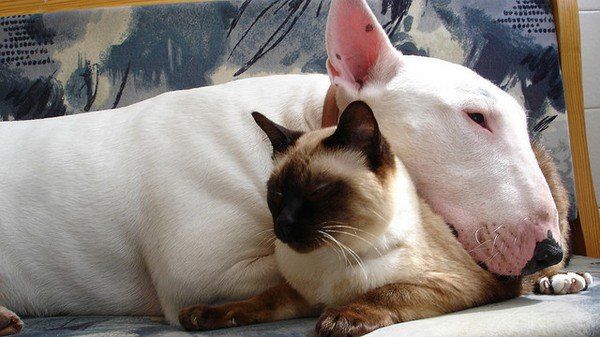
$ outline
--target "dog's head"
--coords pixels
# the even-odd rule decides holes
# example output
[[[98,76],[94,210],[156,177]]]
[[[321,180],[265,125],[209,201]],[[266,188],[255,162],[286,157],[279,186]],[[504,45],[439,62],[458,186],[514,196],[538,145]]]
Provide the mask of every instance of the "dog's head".
[[[557,263],[562,259],[561,242],[556,206],[547,183],[538,165],[528,135],[525,111],[511,96],[466,67],[431,58],[403,55],[395,49],[364,0],[333,0],[329,14],[326,35],[328,58],[327,66],[332,82],[336,87],[336,100],[341,109],[354,100],[363,100],[371,106],[380,123],[381,129],[396,153],[405,164],[415,183],[419,193],[456,231],[458,239],[474,258],[491,272],[501,275],[516,275],[527,274]]]

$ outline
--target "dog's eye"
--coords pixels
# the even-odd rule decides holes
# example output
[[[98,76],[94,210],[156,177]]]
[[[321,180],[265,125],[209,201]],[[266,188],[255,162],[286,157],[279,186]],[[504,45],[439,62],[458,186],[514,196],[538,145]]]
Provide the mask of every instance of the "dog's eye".
[[[468,116],[476,123],[482,126],[486,125],[485,124],[485,119],[482,113],[468,113]]]

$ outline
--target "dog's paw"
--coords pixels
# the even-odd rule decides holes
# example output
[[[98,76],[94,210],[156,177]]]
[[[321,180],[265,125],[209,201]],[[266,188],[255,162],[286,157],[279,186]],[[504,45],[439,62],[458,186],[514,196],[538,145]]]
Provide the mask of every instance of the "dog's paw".
[[[0,306],[0,336],[5,336],[15,334],[21,331],[23,327],[23,323],[19,317],[13,312],[4,307]]]
[[[582,273],[566,272],[564,273],[558,273],[554,275],[540,278],[535,285],[535,292],[540,294],[555,295],[561,295],[577,293],[586,290],[593,283],[593,278],[590,273]]]
[[[181,325],[187,330],[193,331],[210,330],[233,327],[244,325],[253,324],[254,322],[245,312],[245,310],[240,306],[230,305],[214,306],[202,305],[202,304],[185,308],[181,310],[178,318]]]
[[[349,306],[326,309],[320,316],[316,326],[316,334],[320,337],[350,337],[361,336],[385,326],[391,325],[394,322],[388,322],[359,311]]]

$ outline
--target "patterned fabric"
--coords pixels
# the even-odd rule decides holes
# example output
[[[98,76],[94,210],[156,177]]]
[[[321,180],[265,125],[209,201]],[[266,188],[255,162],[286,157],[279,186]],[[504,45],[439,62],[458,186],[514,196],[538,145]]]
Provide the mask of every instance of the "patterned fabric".
[[[41,15],[21,15],[0,19],[0,118],[4,121],[43,118],[112,108],[131,104],[167,91],[217,84],[238,78],[278,73],[325,72],[324,28],[329,0],[231,0],[143,7],[102,9]],[[368,0],[397,48],[404,53],[431,56],[466,65],[509,92],[529,110],[529,125],[533,139],[541,138],[554,157],[573,199],[573,181],[562,85],[559,69],[557,47],[550,7],[547,0]]]
[[[504,302],[471,309],[439,317],[398,324],[374,332],[373,336],[449,337],[464,336],[480,336],[527,337],[600,336],[600,287],[598,283],[600,276],[600,260],[574,256],[568,270],[590,271],[597,283],[581,294],[557,296],[530,295]],[[162,324],[158,319],[143,317],[57,317],[48,318],[25,319],[25,329],[21,337],[46,336],[109,336],[116,337],[159,336],[177,337],[190,335],[223,337],[238,336],[251,337],[274,336],[314,336],[313,332],[316,319],[295,320],[191,334],[174,327]]]

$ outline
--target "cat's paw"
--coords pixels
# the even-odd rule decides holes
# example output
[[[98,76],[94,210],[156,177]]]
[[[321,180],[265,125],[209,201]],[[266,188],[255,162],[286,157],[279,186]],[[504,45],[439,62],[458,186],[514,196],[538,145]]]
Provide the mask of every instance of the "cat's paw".
[[[394,322],[389,322],[364,312],[360,312],[349,306],[326,309],[320,316],[316,326],[316,334],[320,337],[348,337],[361,336],[385,326],[391,325]]]
[[[178,318],[181,325],[187,330],[193,331],[206,330],[210,330],[233,327],[244,325],[253,324],[254,322],[245,312],[243,306],[230,305],[214,306],[203,305],[197,305],[188,307],[181,310]]]
[[[13,312],[4,307],[0,306],[0,336],[6,336],[10,335],[15,334],[21,331],[23,327],[23,323],[19,317]]]
[[[561,295],[577,293],[586,290],[593,282],[593,278],[590,273],[582,273],[566,272],[564,273],[558,273],[554,275],[540,278],[536,283],[535,288],[535,293],[550,295]]]
[[[218,307],[210,306],[201,304],[184,308],[180,311],[178,319],[181,325],[187,330],[195,331],[202,330],[210,330],[222,328],[229,326],[229,325],[226,319],[227,313]]]

